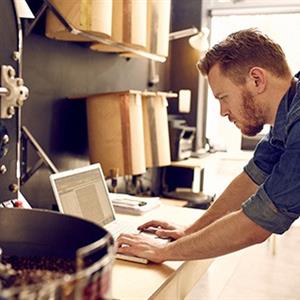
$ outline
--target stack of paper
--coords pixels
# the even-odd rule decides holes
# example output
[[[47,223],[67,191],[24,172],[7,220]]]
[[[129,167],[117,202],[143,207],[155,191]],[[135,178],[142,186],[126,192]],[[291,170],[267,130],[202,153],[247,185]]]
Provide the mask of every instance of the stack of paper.
[[[160,198],[158,197],[142,197],[132,196],[127,194],[113,193],[109,193],[110,200],[112,201],[115,211],[119,213],[124,213],[129,214],[140,215],[151,210],[160,205]]]

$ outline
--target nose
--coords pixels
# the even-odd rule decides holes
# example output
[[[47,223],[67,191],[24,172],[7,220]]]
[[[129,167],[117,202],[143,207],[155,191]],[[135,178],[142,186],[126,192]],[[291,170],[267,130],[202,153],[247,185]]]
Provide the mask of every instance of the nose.
[[[220,103],[220,115],[223,117],[227,116],[229,113],[228,107],[223,103]]]

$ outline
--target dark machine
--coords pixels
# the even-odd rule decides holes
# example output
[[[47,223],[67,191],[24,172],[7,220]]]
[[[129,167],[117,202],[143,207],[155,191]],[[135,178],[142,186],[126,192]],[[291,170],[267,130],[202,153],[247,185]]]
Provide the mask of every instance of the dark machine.
[[[0,97],[0,202],[11,199],[17,198],[17,193],[19,189],[19,174],[17,170],[20,163],[20,145],[18,142],[20,135],[21,107],[28,96],[28,90],[24,85],[22,78],[21,60],[22,58],[22,35],[20,19],[16,15],[13,1],[0,1],[0,8],[1,13],[0,24],[0,62],[1,74]]]
[[[180,118],[176,115],[169,115],[168,119],[169,127],[170,142],[171,156],[171,161],[176,161],[186,159],[192,155],[193,145],[195,137],[196,128],[187,125],[186,121]]]
[[[163,174],[163,196],[174,199],[186,200],[188,202],[186,206],[195,208],[206,209],[211,205],[214,200],[214,196],[207,195],[202,192],[203,186],[203,182],[204,170],[201,170],[200,181],[200,192],[194,192],[191,190],[192,182],[195,180],[194,175],[194,169],[187,167],[187,168],[172,166],[164,167]],[[196,129],[195,127],[188,126],[186,121],[179,115],[169,115],[169,132],[170,138],[171,160],[176,161],[187,159],[191,157],[195,157],[195,153],[193,152]]]
[[[21,154],[22,150],[21,139],[29,140],[42,158],[45,156],[26,128],[22,127],[21,108],[24,102],[29,97],[29,92],[22,79],[22,27],[19,13],[16,7],[17,0],[0,1],[0,69],[1,73],[0,98],[0,236],[0,299],[6,300],[17,299],[110,299],[110,280],[111,266],[114,255],[113,241],[111,235],[103,228],[93,223],[77,218],[50,211],[44,210],[17,208],[6,208],[4,204],[13,200],[18,200],[22,176],[21,172],[22,168]],[[35,272],[35,279],[39,274],[41,281],[33,281],[31,275],[23,275],[29,264],[33,273],[35,269],[34,262],[46,262],[47,260],[61,262],[69,259],[74,265],[73,272],[62,272],[62,275],[54,280],[48,280],[46,275],[53,271],[46,268]],[[13,285],[18,277],[29,279],[25,284]],[[46,159],[46,163],[54,173],[56,169]],[[27,261],[25,268],[20,268],[20,260]],[[27,177],[22,180],[26,181]]]

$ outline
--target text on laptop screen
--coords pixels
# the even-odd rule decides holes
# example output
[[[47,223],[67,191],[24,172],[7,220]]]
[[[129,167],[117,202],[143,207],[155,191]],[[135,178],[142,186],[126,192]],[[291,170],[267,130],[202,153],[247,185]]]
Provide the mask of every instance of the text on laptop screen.
[[[108,198],[108,194],[105,185],[106,184],[104,178],[99,169],[95,169],[88,170],[58,178],[55,179],[55,183],[60,203],[58,203],[62,212],[81,217],[99,224],[104,225],[114,220],[114,214]]]

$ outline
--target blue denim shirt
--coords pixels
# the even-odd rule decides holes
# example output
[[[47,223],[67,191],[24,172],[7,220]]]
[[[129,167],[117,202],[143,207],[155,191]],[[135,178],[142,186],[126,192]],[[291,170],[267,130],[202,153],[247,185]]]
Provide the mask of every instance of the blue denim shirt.
[[[296,85],[296,92],[294,96],[291,96],[291,88],[283,98],[279,106],[276,116],[275,123],[268,134],[262,139],[255,149],[254,156],[245,167],[244,170],[248,175],[259,187],[257,193],[244,202],[242,205],[243,212],[253,221],[270,232],[281,233],[285,232],[300,215],[300,80]]]

